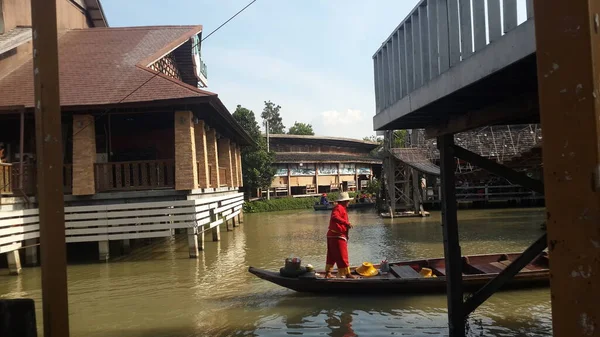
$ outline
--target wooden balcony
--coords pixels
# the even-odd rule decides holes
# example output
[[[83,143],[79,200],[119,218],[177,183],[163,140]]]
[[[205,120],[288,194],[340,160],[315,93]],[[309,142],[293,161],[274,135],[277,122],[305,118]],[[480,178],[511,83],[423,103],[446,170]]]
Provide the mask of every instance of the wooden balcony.
[[[99,163],[95,164],[96,192],[121,191],[160,189],[171,189],[175,187],[175,164],[174,160],[157,160],[153,161],[140,161]]]
[[[37,172],[35,164],[23,164],[23,173],[20,172],[20,163],[4,163],[0,165],[0,194],[5,195],[12,195],[17,193],[32,196],[36,194],[37,190]],[[63,164],[63,192],[66,194],[70,194],[72,190],[72,164]],[[20,178],[22,174],[22,188],[20,188]]]

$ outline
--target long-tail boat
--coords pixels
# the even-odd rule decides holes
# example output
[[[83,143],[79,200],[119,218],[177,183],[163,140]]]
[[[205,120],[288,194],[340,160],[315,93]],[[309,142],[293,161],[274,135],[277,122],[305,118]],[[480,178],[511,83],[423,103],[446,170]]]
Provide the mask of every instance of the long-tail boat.
[[[396,293],[416,294],[421,293],[442,293],[446,291],[446,275],[445,260],[442,258],[407,261],[388,264],[390,272],[380,272],[380,265],[373,265],[378,270],[377,275],[369,277],[358,276],[355,268],[351,268],[353,274],[359,278],[326,278],[324,271],[310,272],[295,277],[283,276],[278,272],[249,267],[249,272],[263,279],[284,287],[298,292],[321,293],[329,294],[336,293],[370,294],[377,293],[387,294]],[[506,254],[493,254],[464,256],[462,259],[463,287],[465,291],[476,291],[496,276],[521,254],[519,253],[510,253]],[[547,253],[543,252],[504,285],[503,289],[511,289],[537,287],[543,287],[549,285],[549,262]],[[430,276],[422,272],[423,268],[429,271]],[[333,276],[337,275],[334,269]]]

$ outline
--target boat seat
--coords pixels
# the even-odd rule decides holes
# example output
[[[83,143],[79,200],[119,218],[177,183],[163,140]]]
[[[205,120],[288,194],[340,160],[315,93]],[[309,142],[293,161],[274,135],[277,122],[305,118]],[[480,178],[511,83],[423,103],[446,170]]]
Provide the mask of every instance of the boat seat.
[[[399,278],[423,278],[423,276],[419,273],[409,266],[404,266],[392,265],[391,264],[390,269],[393,274]]]
[[[507,267],[508,265],[512,263],[513,262],[509,260],[506,260],[502,261],[496,262],[503,265]],[[528,267],[525,267],[520,270],[522,271],[531,271],[533,270],[526,268]]]
[[[506,266],[497,262],[491,262],[493,263],[486,264],[482,264],[472,265],[472,266],[481,271],[485,273],[498,273],[502,271]],[[500,265],[502,267],[500,267],[496,265]]]
[[[432,268],[440,274],[440,276],[446,276],[446,270],[445,266],[437,266]],[[463,276],[468,275],[463,272],[462,274]]]

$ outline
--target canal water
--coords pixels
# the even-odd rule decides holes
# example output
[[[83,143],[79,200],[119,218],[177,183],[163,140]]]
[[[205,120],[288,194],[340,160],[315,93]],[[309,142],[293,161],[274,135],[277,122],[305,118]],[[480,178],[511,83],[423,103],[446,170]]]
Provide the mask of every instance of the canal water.
[[[70,264],[68,270],[71,336],[103,337],[272,336],[296,335],[311,336],[444,336],[448,333],[446,319],[446,299],[443,295],[366,297],[362,296],[316,296],[296,293],[256,278],[246,271],[249,266],[278,269],[286,257],[293,255],[321,269],[324,263],[326,243],[324,238],[328,221],[329,212],[316,213],[308,210],[245,215],[245,224],[231,232],[221,232],[221,242],[210,242],[211,236],[207,235],[206,249],[197,260],[188,258],[187,241],[185,236],[154,241],[108,263]],[[430,218],[382,220],[373,212],[351,212],[350,220],[356,228],[351,230],[349,247],[351,264],[359,264],[365,261],[378,262],[386,257],[389,261],[443,256],[443,250],[440,214],[434,212]],[[521,251],[542,234],[539,224],[544,220],[543,209],[518,209],[514,210],[467,210],[459,212],[462,252],[466,254]],[[550,296],[548,288],[497,293],[468,320],[470,336],[551,336]],[[34,298],[37,306],[38,334],[42,336],[40,268],[26,268],[20,277],[6,276],[6,270],[0,270],[0,298]]]

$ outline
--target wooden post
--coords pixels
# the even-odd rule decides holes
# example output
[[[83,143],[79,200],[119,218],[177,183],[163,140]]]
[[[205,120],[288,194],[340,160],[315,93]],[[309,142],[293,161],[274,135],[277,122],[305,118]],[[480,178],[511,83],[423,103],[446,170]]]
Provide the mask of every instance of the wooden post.
[[[59,79],[56,1],[31,0],[33,48],[35,124],[36,126],[38,201],[40,230],[40,246],[42,265],[42,290],[44,337],[69,337],[68,299],[66,261],[66,251],[63,184],[63,166],[60,97],[59,92]]]
[[[212,228],[212,235],[213,241],[220,241],[220,225],[218,225]]]
[[[558,337],[598,336],[600,332],[600,314],[598,308],[598,299],[600,295],[600,177],[600,59],[600,2],[588,0],[574,1],[548,0],[534,0],[538,91],[540,107],[540,116],[543,133],[543,166],[548,240],[549,244],[553,334]]]
[[[453,134],[438,137],[437,141],[440,152],[441,184],[442,184],[442,216],[445,260],[446,270],[449,335],[452,337],[465,337],[465,326],[463,310],[462,270],[461,249],[459,244],[455,180],[455,161],[453,152],[454,138]]]

